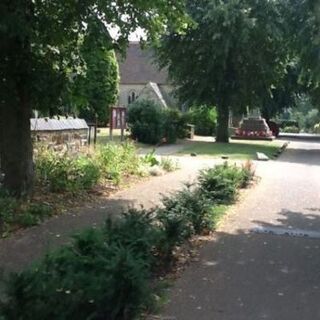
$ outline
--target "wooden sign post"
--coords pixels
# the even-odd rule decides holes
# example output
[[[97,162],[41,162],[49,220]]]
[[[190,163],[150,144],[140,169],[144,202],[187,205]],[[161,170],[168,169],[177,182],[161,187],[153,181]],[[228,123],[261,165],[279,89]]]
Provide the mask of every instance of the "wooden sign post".
[[[124,139],[124,131],[126,130],[127,126],[126,119],[127,113],[127,109],[124,107],[112,107],[111,109],[110,122],[110,140],[114,139],[113,138],[113,129],[121,129],[121,141],[125,140]]]

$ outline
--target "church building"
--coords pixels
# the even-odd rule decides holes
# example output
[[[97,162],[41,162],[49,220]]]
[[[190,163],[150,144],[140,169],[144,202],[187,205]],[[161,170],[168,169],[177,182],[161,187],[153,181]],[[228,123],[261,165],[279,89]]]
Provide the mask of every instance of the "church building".
[[[119,105],[125,107],[137,100],[142,99],[152,100],[165,108],[174,106],[174,100],[171,95],[172,89],[168,81],[168,75],[166,70],[159,70],[153,56],[152,50],[148,49],[141,50],[139,42],[130,42],[125,59],[121,58],[118,59],[120,75],[119,98]]]

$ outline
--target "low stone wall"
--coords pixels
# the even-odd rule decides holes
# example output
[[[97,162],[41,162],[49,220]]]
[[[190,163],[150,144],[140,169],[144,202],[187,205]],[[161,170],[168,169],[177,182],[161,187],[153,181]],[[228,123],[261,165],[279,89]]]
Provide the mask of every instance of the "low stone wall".
[[[88,136],[88,129],[81,129],[77,130],[70,130],[48,131],[33,131],[32,134],[33,143],[38,144],[45,145],[54,150],[62,151],[62,149],[79,150],[83,146],[87,146]]]

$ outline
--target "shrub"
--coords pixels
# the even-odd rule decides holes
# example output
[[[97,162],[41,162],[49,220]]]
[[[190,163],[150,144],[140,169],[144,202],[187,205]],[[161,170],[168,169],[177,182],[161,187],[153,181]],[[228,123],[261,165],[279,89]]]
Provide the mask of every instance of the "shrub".
[[[177,109],[165,109],[150,100],[140,100],[130,105],[128,112],[128,121],[133,138],[138,140],[139,142],[151,144],[156,144],[161,142],[174,143],[179,138],[185,138],[187,135],[186,119]]]
[[[87,233],[73,247],[65,248],[54,254],[48,255],[45,260],[34,268],[12,277],[8,287],[9,298],[0,311],[5,319],[31,319],[35,320],[52,319],[131,319],[139,313],[146,302],[150,299],[150,295],[147,281],[149,276],[148,269],[141,257],[135,255],[132,249],[115,244],[106,247],[96,233]]]
[[[313,129],[313,133],[319,134],[320,132],[320,123],[316,124],[315,124]]]
[[[287,126],[282,129],[281,130],[282,132],[287,133],[299,133],[300,131],[300,129],[298,127],[294,126]]]
[[[241,182],[240,187],[243,188],[247,187],[253,179],[255,175],[255,171],[252,162],[248,160],[243,164],[241,168],[242,172],[242,178]]]
[[[153,149],[153,150],[145,155],[142,159],[143,163],[144,163],[152,167],[160,164],[160,163],[156,157],[155,154],[155,149]]]
[[[178,161],[176,161],[168,157],[162,157],[160,161],[160,165],[164,170],[168,172],[172,172],[178,169],[179,167]]]
[[[191,225],[186,216],[183,215],[182,209],[177,205],[170,208],[166,207],[158,210],[157,215],[157,219],[160,223],[160,230],[161,230],[158,243],[157,242],[156,251],[160,258],[160,264],[167,265],[172,261],[172,257],[173,253],[175,247],[183,243],[185,239],[188,239],[192,233],[192,229]]]
[[[191,190],[191,186],[187,186],[185,189],[174,194],[173,196],[164,198],[163,201],[164,209],[167,214],[172,212],[176,215],[183,217],[185,221],[185,230],[184,232],[187,238],[192,234],[201,234],[204,229],[211,229],[211,210],[213,205],[212,201],[204,196],[199,189]]]
[[[96,162],[92,158],[81,156],[74,158],[66,154],[61,154],[51,151],[46,151],[42,150],[37,154],[36,161],[36,168],[37,178],[41,183],[49,186],[50,190],[54,192],[71,191],[75,191],[83,189],[89,189],[97,183],[100,177],[100,170]]]
[[[90,229],[76,236],[72,245],[65,247],[47,255],[46,258],[32,268],[19,274],[14,275],[9,281],[7,287],[7,299],[3,303],[0,313],[5,319],[78,319],[133,319],[144,308],[151,303],[152,298],[149,284],[152,250],[157,234],[152,227],[150,213],[143,211],[140,216],[137,211],[131,210],[124,218],[115,222],[108,221],[105,228],[98,230]]]
[[[218,203],[227,203],[234,200],[237,192],[237,188],[241,187],[244,185],[247,178],[247,172],[235,166],[230,166],[227,162],[222,165],[218,165],[213,168],[206,169],[201,171],[199,178],[199,182],[200,188],[209,198]]]
[[[187,123],[185,116],[183,116],[181,112],[176,109],[163,109],[164,117],[165,121],[164,122],[164,136],[166,140],[167,143],[175,143],[178,138],[182,139],[187,137],[188,134]]]
[[[225,164],[201,172],[198,185],[194,188],[189,185],[183,190],[163,199],[163,206],[155,210],[130,210],[119,219],[108,219],[104,227],[100,229],[89,229],[75,236],[71,244],[49,254],[32,268],[21,273],[12,275],[5,290],[6,296],[0,303],[0,319],[34,319],[93,319],[125,320],[134,319],[144,310],[155,303],[150,284],[151,272],[169,265],[174,255],[175,248],[195,233],[199,234],[208,229],[213,229],[225,211],[225,206],[215,206],[216,202],[225,202],[234,198],[236,189],[248,183],[249,178],[253,173],[252,166],[249,162],[242,168]],[[16,204],[8,199],[4,202],[9,211],[15,210]]]
[[[155,217],[154,211],[130,209],[128,212],[123,214],[123,218],[120,220],[112,221],[111,219],[107,220],[104,230],[107,243],[117,243],[124,247],[130,247],[134,253],[144,258],[144,260],[151,264],[153,260],[153,249],[158,240],[159,232],[154,223]]]
[[[140,164],[140,160],[133,143],[128,142],[121,144],[108,144],[101,147],[97,150],[96,159],[101,171],[102,177],[111,181],[117,184],[120,183],[123,176],[132,175],[138,174]]]
[[[164,137],[164,126],[165,118],[164,113],[161,107],[152,101],[146,100],[142,100],[134,103],[129,107],[128,112],[128,121],[131,131],[133,138],[138,140],[140,142],[152,144],[156,144],[160,142]]]
[[[217,113],[215,108],[206,106],[202,106],[198,107],[195,107],[191,108],[189,112],[187,112],[185,116],[188,122],[195,125],[195,134],[200,135],[207,136],[211,136],[215,134],[216,127],[217,121]]]

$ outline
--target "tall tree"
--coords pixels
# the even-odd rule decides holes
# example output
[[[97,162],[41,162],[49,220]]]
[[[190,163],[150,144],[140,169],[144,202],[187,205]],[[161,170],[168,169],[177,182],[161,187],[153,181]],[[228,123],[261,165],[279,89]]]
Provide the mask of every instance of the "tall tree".
[[[293,49],[299,58],[302,67],[301,80],[313,87],[318,87],[320,82],[320,2],[317,0],[285,0],[286,11],[285,13]]]
[[[277,83],[276,86],[272,87],[270,91],[266,91],[264,95],[261,95],[261,105],[260,109],[263,117],[268,121],[277,115],[282,113],[286,109],[292,108],[296,107],[299,97],[303,94],[307,93],[307,87],[303,85],[299,82],[299,78],[301,71],[301,67],[293,62],[287,65],[284,75]]]
[[[90,121],[94,121],[96,117],[99,122],[106,124],[109,116],[109,110],[110,106],[115,104],[117,100],[119,88],[119,69],[115,53],[107,39],[104,33],[97,37],[97,25],[88,25],[88,31],[80,48],[80,52],[85,64],[84,72],[76,78],[72,94],[75,99],[75,106],[80,112],[80,116]]]
[[[106,36],[113,48],[124,50],[127,43],[129,34],[139,27],[144,28],[148,37],[154,40],[169,24],[176,27],[185,22],[184,7],[184,0],[129,0],[125,1],[89,0],[78,1],[70,0],[53,0],[49,1],[35,0],[1,0],[0,5],[1,18],[0,23],[0,77],[1,81],[0,92],[0,151],[1,169],[4,173],[4,187],[16,195],[28,194],[32,191],[33,179],[32,145],[30,134],[30,118],[32,109],[43,109],[56,106],[61,104],[61,95],[69,81],[69,74],[77,71],[82,66],[78,47],[79,39],[86,34],[88,24],[94,20],[102,23],[96,23]],[[119,31],[116,39],[112,39],[108,31],[111,27]]]
[[[195,22],[194,26],[188,26],[181,32],[172,32],[165,37],[158,47],[158,54],[161,66],[168,66],[169,74],[177,87],[177,93],[182,101],[191,104],[199,104],[216,105],[218,113],[217,142],[228,142],[228,123],[230,110],[240,111],[250,107],[254,107],[261,102],[261,93],[269,92],[274,84],[283,74],[286,57],[283,42],[282,18],[277,1],[259,0],[228,0],[224,1],[212,0],[190,1],[187,6],[188,12]]]
[[[288,25],[289,36],[291,43],[291,47],[295,55],[299,58],[299,62],[301,66],[301,72],[299,78],[300,83],[303,83],[313,101],[314,105],[320,106],[320,2],[317,0],[286,0],[284,4],[286,8],[284,11],[285,18]]]

